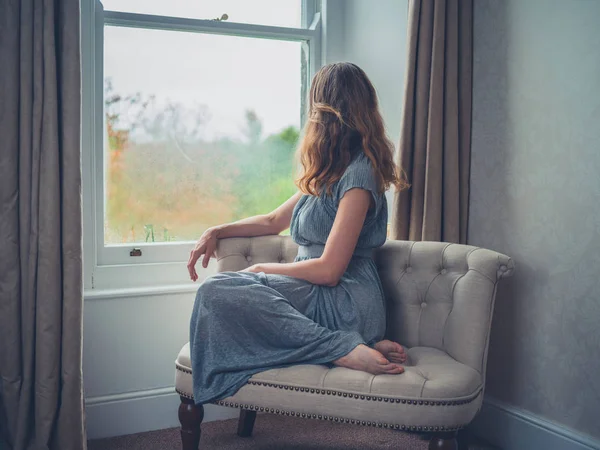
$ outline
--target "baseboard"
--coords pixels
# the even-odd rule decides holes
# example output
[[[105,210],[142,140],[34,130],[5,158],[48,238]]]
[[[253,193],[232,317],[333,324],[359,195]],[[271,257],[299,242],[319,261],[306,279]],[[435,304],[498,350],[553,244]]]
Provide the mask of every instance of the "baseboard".
[[[179,397],[174,391],[173,387],[155,389],[104,396],[86,398],[86,419],[88,439],[96,439],[130,434],[179,426],[177,413],[180,402]],[[228,419],[237,417],[238,411],[214,405],[205,405],[205,411],[204,422]]]
[[[503,450],[600,450],[600,441],[497,400],[486,397],[481,411],[469,428],[472,433]],[[177,411],[180,403],[179,396],[174,392],[172,387],[86,398],[86,419],[88,439],[96,439],[130,434],[179,426]],[[214,405],[206,405],[204,422],[229,419],[237,417],[238,411]]]
[[[469,428],[472,433],[493,445],[503,450],[600,450],[600,441],[553,422],[541,418],[525,411],[491,398],[486,397],[481,411]]]

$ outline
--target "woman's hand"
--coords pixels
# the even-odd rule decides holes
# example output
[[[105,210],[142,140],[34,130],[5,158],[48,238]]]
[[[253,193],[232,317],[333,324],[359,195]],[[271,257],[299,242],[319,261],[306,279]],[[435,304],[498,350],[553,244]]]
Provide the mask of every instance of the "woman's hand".
[[[205,231],[197,242],[193,250],[191,251],[189,260],[187,266],[190,277],[192,281],[196,281],[198,277],[195,267],[196,263],[201,256],[204,256],[202,262],[202,268],[207,268],[210,258],[215,256],[216,247],[218,238],[216,229],[211,228]]]
[[[262,265],[258,264],[255,264],[245,269],[241,270],[241,272],[247,272],[256,273],[265,272],[265,271]]]

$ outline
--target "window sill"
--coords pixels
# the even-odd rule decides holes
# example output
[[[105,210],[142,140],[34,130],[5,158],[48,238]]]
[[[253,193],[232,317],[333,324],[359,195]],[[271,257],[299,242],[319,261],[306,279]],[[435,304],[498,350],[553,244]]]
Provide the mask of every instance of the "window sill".
[[[186,284],[167,285],[155,286],[147,286],[131,288],[105,289],[88,289],[84,290],[84,300],[99,300],[119,298],[140,297],[185,293],[191,293],[196,292],[200,284],[191,282]]]
[[[186,286],[190,286],[186,292],[193,291],[207,277],[217,273],[217,263],[213,257],[207,268],[202,268],[199,262],[196,267],[199,278],[196,283],[191,283],[185,262],[157,264],[118,265],[96,266],[89,276],[88,282],[84,287],[84,293],[94,297],[103,292],[117,293],[126,292],[133,292],[130,296],[135,296],[139,292],[143,293],[150,292],[150,296],[156,289],[160,292],[170,292],[180,290]]]

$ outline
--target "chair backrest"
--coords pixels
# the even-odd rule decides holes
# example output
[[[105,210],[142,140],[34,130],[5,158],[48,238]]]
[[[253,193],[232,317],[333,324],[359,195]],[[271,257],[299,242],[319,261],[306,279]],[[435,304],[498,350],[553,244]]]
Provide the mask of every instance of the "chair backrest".
[[[289,262],[293,262],[297,254],[298,246],[289,236],[272,235],[274,236],[267,236],[247,238],[230,238],[219,240],[217,248],[217,267],[219,272],[228,271],[240,271],[256,263],[279,262],[284,263]]]
[[[491,322],[497,285],[500,279],[511,275],[514,269],[513,261],[509,257],[493,251],[472,246],[434,242],[390,241],[375,252],[375,259],[386,296],[388,337],[409,347],[426,346],[443,350],[455,359],[475,369],[484,375]]]
[[[464,245],[433,242],[389,241],[373,253],[386,296],[387,312],[387,337],[408,347],[427,346],[443,350],[457,360],[483,373],[485,368],[491,320],[497,284],[500,279],[512,274],[514,265],[510,257],[485,249]],[[239,271],[255,263],[276,262],[293,262],[297,252],[297,245],[287,236],[267,236],[252,238],[233,238],[220,240],[217,251],[218,271]]]

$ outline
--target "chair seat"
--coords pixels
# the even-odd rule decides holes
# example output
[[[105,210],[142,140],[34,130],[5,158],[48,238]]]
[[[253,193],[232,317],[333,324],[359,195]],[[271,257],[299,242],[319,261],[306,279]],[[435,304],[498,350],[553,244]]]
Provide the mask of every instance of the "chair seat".
[[[415,347],[408,350],[409,360],[405,367],[405,373],[400,375],[373,375],[360,371],[337,367],[332,368],[322,365],[299,365],[278,369],[271,369],[256,374],[234,396],[215,402],[225,406],[297,416],[419,431],[450,430],[462,427],[471,421],[481,406],[483,381],[480,372],[455,360],[442,350],[426,347]],[[179,353],[176,363],[176,390],[184,397],[193,398],[191,367],[189,343]]]

